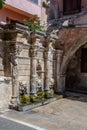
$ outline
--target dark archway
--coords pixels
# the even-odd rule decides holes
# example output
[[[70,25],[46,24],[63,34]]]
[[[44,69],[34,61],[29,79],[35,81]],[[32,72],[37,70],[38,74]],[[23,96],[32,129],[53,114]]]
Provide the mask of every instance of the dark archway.
[[[69,63],[66,71],[66,79],[65,86],[66,90],[72,91],[76,91],[77,89],[77,91],[81,89],[79,88],[82,86],[79,86],[80,82],[81,74],[81,52],[82,48],[80,48],[72,57],[72,58]]]
[[[65,91],[66,78],[66,74],[69,64],[71,60],[75,54],[81,47],[87,43],[87,36],[86,36],[84,37],[83,37],[76,41],[72,46],[67,52],[64,57],[62,62],[60,71],[60,75],[62,75],[62,77],[60,77],[61,81],[60,79],[60,86],[62,91]],[[62,78],[63,77],[63,80]]]

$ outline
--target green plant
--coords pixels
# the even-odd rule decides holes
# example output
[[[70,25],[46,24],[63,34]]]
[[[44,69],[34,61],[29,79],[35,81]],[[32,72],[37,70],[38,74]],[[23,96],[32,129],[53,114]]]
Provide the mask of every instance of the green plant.
[[[24,95],[21,95],[19,98],[20,104],[24,104]]]
[[[30,102],[36,102],[36,97],[33,95],[31,95],[30,98]]]
[[[20,103],[23,104],[28,104],[26,105],[30,104],[30,97],[27,95],[21,95],[19,98]]]
[[[5,4],[5,0],[0,0],[0,9],[2,9],[4,4]]]
[[[40,100],[44,99],[44,92],[42,91],[38,91],[37,94],[39,99],[42,99]]]
[[[28,95],[25,95],[24,99],[25,97],[25,102],[27,105],[30,104],[30,97]]]
[[[43,29],[41,25],[40,24],[40,20],[38,16],[36,15],[33,16],[33,17],[28,20],[25,20],[23,21],[26,26],[28,26],[28,30],[31,31],[36,30],[43,31]]]
[[[45,98],[49,98],[53,97],[54,93],[53,89],[52,91],[46,92],[45,92],[44,96]]]

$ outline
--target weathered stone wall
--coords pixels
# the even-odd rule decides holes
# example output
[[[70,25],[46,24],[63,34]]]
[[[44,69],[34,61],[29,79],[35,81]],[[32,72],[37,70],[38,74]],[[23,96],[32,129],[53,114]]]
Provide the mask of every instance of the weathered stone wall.
[[[8,108],[9,107],[9,103],[11,99],[12,93],[12,87],[11,78],[4,77],[0,76],[0,110],[3,110]]]
[[[3,57],[4,65],[4,73],[6,77],[11,77],[12,85],[11,83],[11,88],[9,91],[12,93],[9,96],[11,100],[9,100],[10,104],[14,106],[15,106],[18,104],[19,94],[19,88],[21,84],[26,86],[28,95],[32,94],[37,95],[37,92],[41,87],[42,91],[50,91],[50,87],[54,86],[54,82],[53,65],[53,56],[55,52],[55,49],[53,49],[53,44],[52,40],[49,39],[47,44],[47,42],[44,36],[44,35],[39,32],[37,32],[41,34],[34,33],[33,31],[33,35],[32,32],[28,33],[23,30],[21,31],[15,31],[15,35],[14,36],[14,31],[9,30],[7,34],[7,32],[3,30],[3,34],[5,39],[4,42],[4,51],[3,49],[4,55],[4,59]],[[42,39],[44,40],[41,40]]]
[[[30,89],[30,64],[29,49],[29,45],[28,44],[18,43],[17,44],[18,51],[17,56],[17,63],[18,61],[17,65],[17,69],[18,81],[18,85],[21,81],[23,84],[27,84],[26,85],[29,93]]]
[[[80,27],[82,26],[75,28],[76,27],[68,28],[64,28],[60,31],[58,36],[59,36],[60,41],[61,39],[61,43],[63,40],[64,45],[63,43],[64,47],[63,48],[65,53],[67,53],[67,50],[71,50],[69,49],[73,47],[71,46],[79,41],[79,39],[83,39],[81,38],[86,37],[87,27]],[[61,45],[62,47],[62,42]],[[66,35],[65,36],[65,34],[66,34]]]
[[[0,76],[4,76],[4,68],[3,63],[4,51],[4,47],[2,41],[0,41]]]
[[[65,91],[65,84],[71,84],[74,79],[76,80],[76,85],[81,86],[82,86],[83,83],[85,88],[87,84],[86,80],[87,76],[86,74],[81,74],[80,71],[80,60],[77,60],[81,57],[77,58],[82,54],[77,53],[80,48],[87,43],[87,28],[86,24],[85,27],[81,25],[79,27],[75,26],[70,27],[70,26],[65,27],[61,27],[61,29],[59,30],[54,30],[49,34],[44,33],[37,31],[29,32],[25,30],[27,29],[21,26],[19,27],[23,29],[15,28],[17,29],[12,29],[12,26],[9,26],[9,28],[5,27],[2,32],[3,35],[0,35],[1,39],[0,46],[0,69],[1,83],[0,85],[1,89],[1,93],[0,102],[3,103],[1,106],[4,104],[8,104],[11,101],[12,104],[16,106],[18,102],[19,95],[19,91],[20,83],[24,84],[27,88],[27,93],[37,95],[37,92],[40,87],[43,91],[50,91],[50,87],[53,87],[55,91],[61,93]],[[73,80],[71,78],[71,83],[69,79],[73,76]],[[79,81],[80,78],[80,83]],[[5,92],[8,91],[7,93]]]
[[[61,80],[59,78],[58,82],[59,80],[59,85],[57,86],[60,86],[60,89],[62,85],[62,90],[64,90],[65,86],[65,82],[67,87],[67,85],[70,86],[72,89],[72,85],[75,89],[75,86],[78,90],[79,88],[81,89],[85,88],[87,85],[86,78],[87,78],[85,73],[81,73],[81,69],[80,62],[77,60],[79,59],[77,56],[75,64],[77,62],[78,62],[78,66],[77,67],[72,69],[71,67],[68,74],[67,69],[68,67],[68,70],[71,65],[74,67],[75,63],[74,65],[72,65],[73,57],[76,58],[74,57],[76,52],[84,45],[86,44],[87,40],[87,29],[85,25],[85,27],[81,26],[79,27],[63,28],[59,33],[59,37],[61,41],[61,43],[60,41],[58,47],[61,49],[62,46],[63,52],[62,58],[61,61],[62,59],[60,70],[60,76],[62,75]],[[70,62],[71,60],[71,64],[69,64]],[[63,76],[65,79],[62,78]],[[81,55],[80,53],[79,56]],[[79,72],[78,70],[79,67]],[[62,43],[63,41],[63,45]]]
[[[42,87],[42,90],[44,90],[44,78],[45,70],[44,65],[45,67],[44,60],[44,48],[40,42],[39,45],[37,43],[37,47],[38,51],[37,49],[36,60],[36,83],[37,89],[40,87]]]
[[[6,76],[5,69],[6,69],[6,65],[5,62],[6,64],[5,60],[6,58],[4,52],[5,52],[4,49],[5,49],[4,46],[4,41],[3,43],[1,39],[0,44],[0,110],[4,110],[4,109],[8,108],[10,99],[11,99],[12,93],[12,86],[11,77]]]

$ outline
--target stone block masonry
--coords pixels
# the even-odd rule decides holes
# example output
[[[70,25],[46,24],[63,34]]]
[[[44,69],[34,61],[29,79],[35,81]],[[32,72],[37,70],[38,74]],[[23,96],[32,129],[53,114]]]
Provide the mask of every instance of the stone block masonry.
[[[3,41],[3,46],[0,46],[0,48],[3,48],[2,55],[4,56],[0,57],[0,75],[1,77],[4,76],[9,78],[10,76],[10,79],[7,84],[7,81],[6,83],[4,78],[2,85],[0,83],[1,94],[2,92],[0,99],[1,107],[3,107],[3,106],[7,108],[9,105],[9,104],[15,106],[19,103],[19,91],[20,83],[26,86],[27,90],[27,94],[30,95],[31,93],[34,95],[36,95],[40,87],[42,90],[43,91],[50,91],[50,87],[54,86],[55,85],[51,82],[54,81],[53,72],[53,56],[54,54],[53,43],[50,39],[48,43],[46,43],[45,35],[40,32],[39,32],[38,36],[36,31],[30,34],[27,33],[23,30],[19,31],[17,26],[17,29],[6,29],[2,31],[1,32],[3,37],[1,37],[1,41]],[[45,40],[41,41],[42,37]],[[45,47],[44,45],[44,41],[46,45]],[[6,97],[5,95],[6,93]],[[3,101],[3,105],[2,103]]]
[[[9,101],[13,106],[17,106],[19,102],[19,91],[20,83],[26,86],[28,95],[32,94],[36,96],[39,89],[42,89],[42,91],[49,92],[51,87],[52,88],[54,89],[56,93],[64,93],[66,86],[67,77],[69,77],[69,73],[70,74],[75,71],[80,78],[79,86],[83,85],[84,87],[84,78],[85,80],[87,76],[86,74],[82,75],[80,71],[80,65],[72,71],[71,72],[70,63],[73,59],[74,54],[79,60],[79,65],[80,63],[81,57],[81,53],[78,52],[80,48],[80,52],[81,52],[81,48],[87,48],[87,26],[79,25],[79,27],[77,26],[77,20],[74,21],[76,21],[76,25],[72,26],[63,27],[62,24],[61,20],[59,21],[60,20],[54,22],[57,22],[57,27],[56,25],[54,30],[54,24],[53,24],[49,27],[51,31],[50,34],[37,31],[30,32],[26,31],[26,28],[23,30],[18,29],[18,26],[14,28],[13,29],[8,26],[5,27],[0,29],[1,38],[0,41],[0,94],[1,92],[0,101],[0,107],[6,106],[5,107],[9,106]],[[58,22],[59,24],[61,22],[61,28],[59,31],[58,28]],[[85,86],[87,86],[87,82],[85,82]],[[70,73],[67,72],[68,68],[70,72]],[[56,34],[57,29],[58,31]]]

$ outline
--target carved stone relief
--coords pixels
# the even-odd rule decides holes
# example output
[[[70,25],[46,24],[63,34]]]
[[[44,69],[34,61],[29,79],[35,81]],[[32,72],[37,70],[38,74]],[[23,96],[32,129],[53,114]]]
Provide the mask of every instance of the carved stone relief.
[[[48,3],[43,2],[43,6],[46,10],[47,17],[47,21],[55,19],[58,19],[59,15],[59,7],[58,0],[51,0],[47,2]]]
[[[42,68],[40,64],[40,63],[39,61],[36,68],[37,76],[37,92],[38,90],[39,89],[43,89],[42,86]]]

